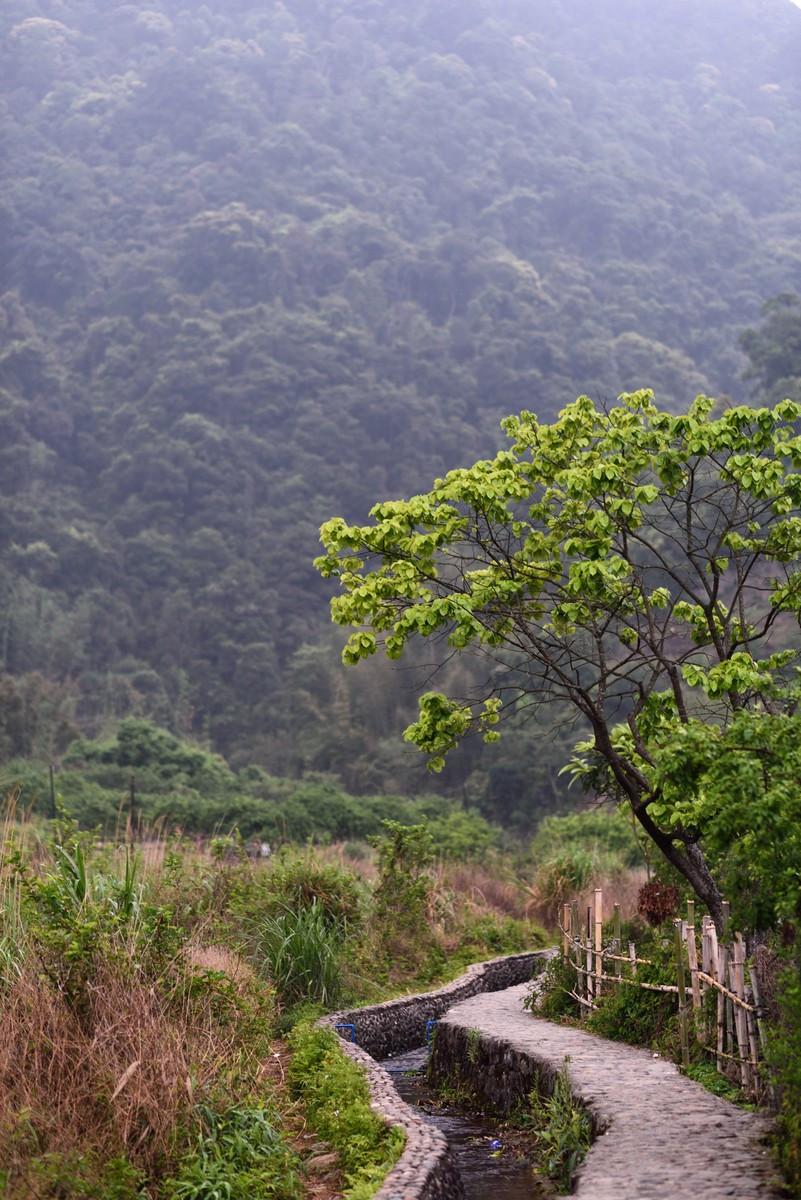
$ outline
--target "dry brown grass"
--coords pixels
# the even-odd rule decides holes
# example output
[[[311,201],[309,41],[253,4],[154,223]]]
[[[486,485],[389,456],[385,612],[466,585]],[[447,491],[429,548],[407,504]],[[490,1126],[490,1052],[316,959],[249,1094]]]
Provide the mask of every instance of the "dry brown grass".
[[[579,894],[567,887],[556,895],[540,890],[536,884],[525,888],[528,899],[525,906],[527,917],[541,923],[549,930],[556,933],[563,917],[563,904],[577,900],[580,914],[585,914],[588,907],[593,906],[595,888],[601,888],[603,892],[603,910],[605,919],[611,918],[615,904],[620,904],[623,921],[638,919],[637,906],[638,892],[648,876],[645,868],[618,870],[610,874],[599,874],[591,879],[588,885]]]
[[[449,887],[459,899],[477,907],[484,912],[490,911],[504,917],[522,918],[526,916],[526,897],[519,884],[512,880],[501,876],[476,864],[452,863],[438,869],[438,877],[444,886]]]
[[[219,994],[190,986],[192,975],[188,962],[177,964],[174,985],[165,989],[136,971],[130,963],[99,962],[87,990],[88,1006],[78,1012],[59,991],[49,986],[31,962],[3,995],[3,1037],[0,1043],[0,1169],[9,1172],[11,1194],[26,1195],[26,1178],[35,1160],[49,1154],[89,1153],[103,1163],[123,1154],[152,1179],[168,1172],[181,1145],[175,1130],[189,1126],[196,1095],[208,1096],[218,1079],[235,1068],[245,1072],[242,1044],[232,1023],[219,1020]],[[226,950],[195,947],[190,958],[202,970],[230,970],[245,990],[251,973]],[[254,1077],[260,1064],[251,1062]]]

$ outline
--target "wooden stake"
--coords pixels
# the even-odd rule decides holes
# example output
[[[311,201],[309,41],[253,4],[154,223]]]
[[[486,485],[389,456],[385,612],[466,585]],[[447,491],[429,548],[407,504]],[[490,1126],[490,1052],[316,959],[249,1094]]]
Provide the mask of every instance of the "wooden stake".
[[[581,943],[581,931],[579,921],[578,900],[573,900],[571,907],[571,927],[575,956],[577,976],[576,991],[579,996],[584,996],[583,970],[581,965],[582,957],[580,949]]]
[[[734,1020],[738,1046],[738,1051],[741,1061],[741,1084],[744,1090],[749,1091],[751,1083],[751,1074],[749,1062],[749,1045],[746,1014],[744,1009],[735,1005]],[[744,967],[745,955],[743,938],[741,934],[737,933],[734,940],[734,951],[732,963],[730,970],[732,991],[741,999],[745,1001],[744,988]]]
[[[620,903],[614,904],[614,926],[615,962],[615,975],[620,978],[622,970],[620,959],[622,946],[621,925],[621,912]]]
[[[569,904],[563,903],[563,963],[566,965],[569,959],[569,947],[571,930],[570,927],[570,920],[571,912]]]
[[[701,1003],[700,985],[698,978],[698,969],[697,948],[695,938],[694,911],[694,901],[690,900],[688,904],[688,915],[686,931],[686,940],[691,981],[693,1009],[700,1009]]]
[[[704,914],[702,921],[701,946],[701,964],[702,970],[706,975],[710,975],[710,965],[711,961],[710,948],[709,931],[711,924],[711,920],[708,915]],[[702,981],[701,991],[703,995],[707,990],[707,985]]]
[[[602,935],[603,915],[603,894],[601,888],[596,888],[594,892],[595,971],[596,979],[595,996],[600,998],[602,985],[601,980],[603,973],[603,939]]]
[[[595,992],[594,986],[593,967],[592,944],[592,918],[591,909],[588,905],[587,910],[586,939],[586,971],[585,975],[586,981],[587,997],[588,1001],[593,1001]]]
[[[756,1010],[755,1017],[763,1058],[766,1054],[766,1034],[762,1009],[762,1003],[757,971],[749,965],[749,976]],[[777,1110],[779,1101],[775,1087],[770,1083],[768,1088],[773,1108]]]
[[[686,990],[682,940],[681,935],[681,924],[677,921],[674,926],[674,944],[676,964],[679,1005],[679,1021],[681,1045],[682,1065],[685,1069],[690,1066]]]
[[[723,1072],[724,1063],[726,1023],[726,998],[720,990],[717,995],[717,1069],[719,1073]],[[721,984],[725,982],[728,966],[728,949],[724,946],[720,951],[718,961],[718,979]]]
[[[755,1013],[750,1010],[746,1010],[745,1014],[746,1018],[746,1025],[749,1043],[750,1061],[754,1086],[757,1086],[759,1075],[759,1057],[757,1039]],[[750,985],[744,985],[744,992],[746,1000],[753,1001],[753,991]]]

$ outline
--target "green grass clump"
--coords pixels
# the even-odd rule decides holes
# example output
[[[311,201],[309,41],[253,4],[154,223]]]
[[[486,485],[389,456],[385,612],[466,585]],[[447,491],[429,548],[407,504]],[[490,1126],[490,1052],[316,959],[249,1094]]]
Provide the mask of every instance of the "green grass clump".
[[[777,1087],[780,1099],[780,1107],[777,1131],[777,1152],[785,1177],[788,1193],[795,1197],[801,1197],[801,968],[798,964],[801,945],[797,943],[794,949],[796,961],[788,964],[780,977],[778,997],[780,1020],[770,1035],[769,1056],[773,1083]]]
[[[387,1126],[371,1108],[366,1073],[344,1055],[339,1038],[331,1031],[307,1025],[298,1025],[290,1037],[292,1057],[288,1078],[292,1093],[301,1099],[311,1123],[322,1139],[330,1144],[339,1154],[346,1184],[345,1200],[366,1200],[377,1191],[390,1169],[401,1155],[406,1136],[397,1128]]]
[[[589,1148],[591,1136],[591,1122],[588,1112],[574,1100],[571,1092],[568,1068],[569,1057],[565,1057],[562,1068],[555,1078],[552,1093],[545,1097],[536,1089],[531,1093],[529,1119],[533,1127],[537,1152],[544,1169],[556,1183],[560,1191],[565,1193],[570,1190],[572,1176]]]
[[[199,1127],[196,1145],[173,1178],[164,1183],[162,1193],[164,1200],[300,1200],[303,1194],[299,1158],[287,1146],[276,1126],[276,1117],[264,1107],[230,1107],[220,1113],[209,1106],[198,1106]]]
[[[329,923],[321,903],[315,898],[309,907],[294,910],[287,908],[273,915],[266,915],[252,931],[249,947],[252,959],[271,982],[281,1005],[290,1007],[305,1000],[319,1003],[328,1008],[336,1007],[342,997],[344,984],[340,955],[344,934],[343,926]]]
[[[738,1087],[718,1071],[715,1065],[709,1061],[698,1061],[690,1065],[686,1071],[687,1076],[703,1086],[708,1092],[738,1104],[743,1104],[743,1094]]]

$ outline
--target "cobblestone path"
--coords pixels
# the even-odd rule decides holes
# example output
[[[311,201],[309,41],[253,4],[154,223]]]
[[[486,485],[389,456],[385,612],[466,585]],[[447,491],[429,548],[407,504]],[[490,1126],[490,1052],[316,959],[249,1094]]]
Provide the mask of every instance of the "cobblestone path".
[[[674,1065],[654,1056],[648,1051],[604,1040],[584,1031],[559,1026],[524,1011],[521,1004],[529,986],[524,984],[501,992],[478,995],[455,1006],[439,1020],[441,1025],[482,1032],[482,1041],[502,1068],[504,1050],[528,1057],[553,1072],[560,1070],[566,1055],[570,1057],[569,1070],[573,1094],[590,1110],[601,1133],[592,1145],[577,1175],[575,1195],[585,1200],[709,1200],[766,1198],[778,1195],[776,1171],[769,1148],[763,1143],[771,1126],[767,1119],[714,1096],[680,1074]]]

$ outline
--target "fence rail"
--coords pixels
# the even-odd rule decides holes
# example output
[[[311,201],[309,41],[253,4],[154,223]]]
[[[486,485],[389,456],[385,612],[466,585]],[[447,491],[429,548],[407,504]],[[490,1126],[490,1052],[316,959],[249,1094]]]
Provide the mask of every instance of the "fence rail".
[[[727,1064],[738,1064],[740,1088],[753,1096],[765,1091],[764,1055],[765,1033],[757,976],[750,966],[746,983],[746,960],[744,938],[736,931],[721,944],[711,917],[702,916],[700,934],[700,957],[694,901],[688,901],[686,919],[675,920],[672,956],[676,983],[656,983],[638,978],[638,967],[655,965],[652,960],[638,956],[634,943],[629,943],[624,954],[620,906],[616,904],[612,915],[613,937],[604,944],[603,891],[599,888],[594,891],[594,903],[586,909],[586,921],[580,920],[578,900],[564,906],[561,926],[563,962],[576,971],[576,986],[570,993],[585,1012],[595,1011],[603,995],[621,984],[677,996],[683,1068],[690,1066],[690,1036],[715,1059],[718,1071],[723,1073]],[[723,906],[728,926],[728,905]],[[612,972],[605,969],[605,964],[612,964]]]

